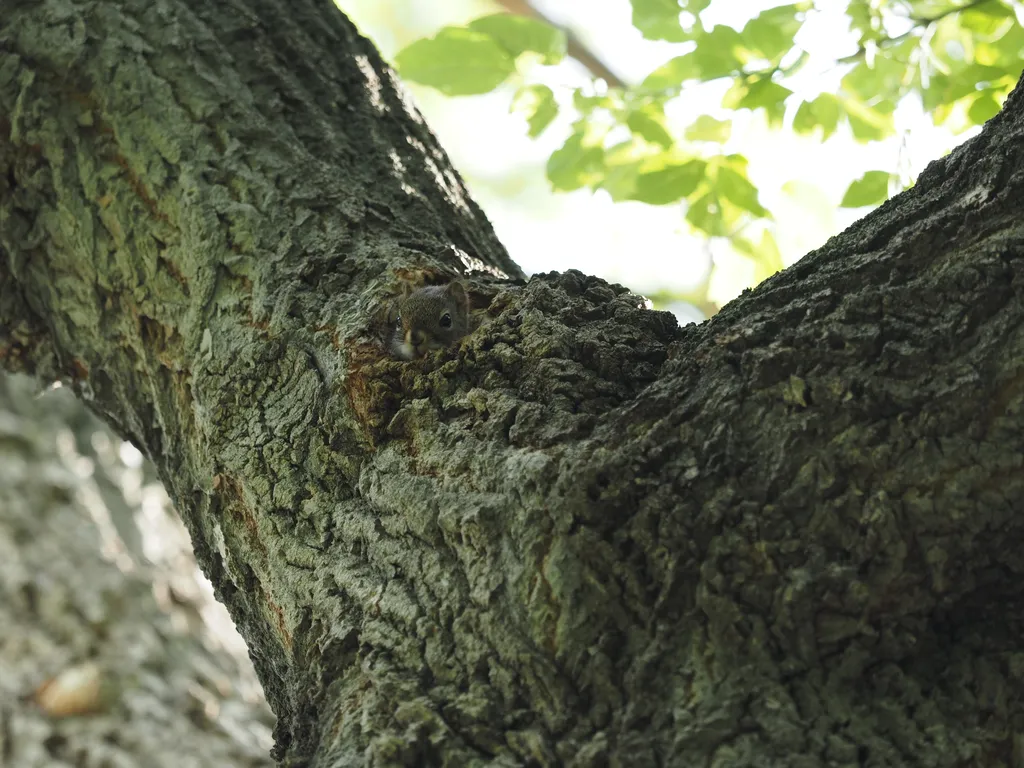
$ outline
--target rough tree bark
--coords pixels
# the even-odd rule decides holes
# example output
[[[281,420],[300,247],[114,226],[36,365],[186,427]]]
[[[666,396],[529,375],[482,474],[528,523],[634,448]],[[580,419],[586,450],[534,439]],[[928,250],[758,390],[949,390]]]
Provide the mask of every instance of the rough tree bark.
[[[576,273],[539,275],[523,286],[496,276],[520,277],[422,121],[404,101],[376,52],[326,0],[49,2],[0,5],[0,356],[7,368],[65,380],[154,460],[190,531],[198,558],[245,637],[278,722],[276,755],[290,765],[429,765],[991,766],[1024,764],[1024,630],[1020,610],[1024,421],[1024,88],[979,136],[927,170],[916,186],[705,323],[681,329],[622,289]],[[488,321],[458,349],[409,365],[389,360],[374,338],[376,318],[401,275],[445,280],[461,265]]]

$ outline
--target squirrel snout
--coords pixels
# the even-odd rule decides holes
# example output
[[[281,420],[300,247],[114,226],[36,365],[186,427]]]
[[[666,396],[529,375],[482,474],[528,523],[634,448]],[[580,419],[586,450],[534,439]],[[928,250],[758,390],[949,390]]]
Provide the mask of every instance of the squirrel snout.
[[[431,339],[428,333],[419,329],[409,329],[405,331],[403,338],[404,342],[402,346],[406,350],[414,357],[422,356],[432,349]]]
[[[406,346],[416,351],[417,354],[421,354],[429,348],[429,339],[428,334],[421,330],[415,329],[410,329],[405,332],[404,339]]]

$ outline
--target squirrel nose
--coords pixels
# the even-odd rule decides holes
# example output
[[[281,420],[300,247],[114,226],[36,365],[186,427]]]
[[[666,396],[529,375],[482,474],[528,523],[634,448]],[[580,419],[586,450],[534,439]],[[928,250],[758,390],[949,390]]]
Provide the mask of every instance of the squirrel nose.
[[[405,337],[406,343],[414,347],[418,347],[427,341],[426,333],[421,330],[413,330],[411,329],[405,333]]]

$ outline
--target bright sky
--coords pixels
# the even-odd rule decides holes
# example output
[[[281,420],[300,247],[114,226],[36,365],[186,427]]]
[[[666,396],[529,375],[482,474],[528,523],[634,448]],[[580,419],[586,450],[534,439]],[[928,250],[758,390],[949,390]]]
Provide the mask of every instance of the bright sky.
[[[721,244],[711,244],[687,234],[681,206],[654,207],[636,203],[613,203],[604,192],[552,193],[543,172],[546,160],[568,135],[569,120],[562,116],[537,141],[527,138],[525,120],[508,114],[513,86],[481,97],[452,99],[425,88],[412,87],[417,102],[514,259],[528,272],[575,268],[624,284],[642,293],[691,290],[703,283],[713,259],[718,265],[710,290],[712,300],[724,302],[746,287],[752,267]],[[726,151],[747,155],[751,180],[760,188],[761,200],[776,216],[776,234],[785,264],[790,264],[866,213],[838,208],[848,184],[868,170],[887,170],[915,178],[928,162],[944,154],[971,134],[956,136],[932,126],[918,106],[903,103],[896,113],[897,137],[870,145],[858,144],[842,129],[825,144],[784,131],[769,131],[760,117],[737,115]],[[635,81],[687,48],[645,40],[631,24],[629,0],[535,0],[535,5],[552,19],[573,28],[604,62],[628,81]],[[411,41],[432,34],[443,25],[461,23],[496,10],[487,0],[338,0],[339,5],[389,57]],[[821,4],[835,10],[813,13],[797,40],[812,55],[795,89],[812,97],[825,90],[834,92],[843,73],[833,66],[835,58],[855,51],[840,4]],[[783,4],[777,0],[716,0],[701,17],[707,27],[721,22],[738,28],[763,9]],[[722,117],[718,105],[725,87],[709,86],[690,90],[671,107],[680,127],[702,114]],[[545,83],[567,102],[573,89],[589,81],[589,73],[572,60],[555,67],[534,68],[528,81]]]

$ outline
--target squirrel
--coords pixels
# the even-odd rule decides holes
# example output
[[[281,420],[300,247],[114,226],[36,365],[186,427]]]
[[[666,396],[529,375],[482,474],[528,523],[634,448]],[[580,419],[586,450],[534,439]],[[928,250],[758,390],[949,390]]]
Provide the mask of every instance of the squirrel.
[[[442,286],[427,286],[413,291],[407,284],[398,305],[398,315],[389,344],[390,350],[396,357],[405,360],[412,360],[433,351],[453,345],[470,332],[470,304],[465,288],[460,281],[454,281]]]

